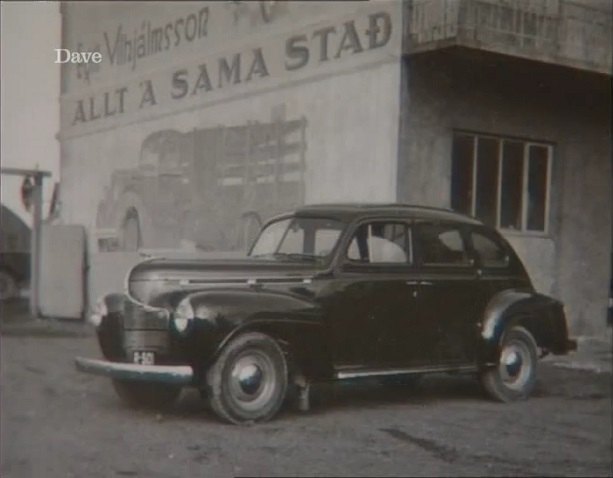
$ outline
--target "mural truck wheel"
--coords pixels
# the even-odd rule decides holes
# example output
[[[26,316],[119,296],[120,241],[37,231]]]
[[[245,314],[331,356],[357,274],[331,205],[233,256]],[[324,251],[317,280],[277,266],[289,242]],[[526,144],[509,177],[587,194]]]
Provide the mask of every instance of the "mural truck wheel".
[[[278,412],[286,396],[288,371],[284,355],[278,344],[269,336],[259,333],[247,333],[232,340],[224,349],[207,374],[208,395],[212,409],[220,418],[236,424],[269,420]]]
[[[13,298],[17,296],[18,289],[16,281],[12,274],[4,270],[0,270],[0,300],[4,301]]]
[[[142,240],[140,228],[139,216],[136,211],[133,210],[128,212],[122,226],[122,239],[121,243],[123,251],[137,251],[142,245]]]
[[[501,341],[500,357],[497,366],[484,372],[481,377],[482,384],[489,395],[497,401],[508,402],[527,398],[535,386],[537,365],[537,346],[533,337],[525,328],[517,326],[506,330]]]

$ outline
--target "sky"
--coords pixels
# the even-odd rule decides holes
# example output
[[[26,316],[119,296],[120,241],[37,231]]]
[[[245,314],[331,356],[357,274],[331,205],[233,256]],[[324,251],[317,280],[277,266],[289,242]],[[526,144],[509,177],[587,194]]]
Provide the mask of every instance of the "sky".
[[[59,2],[1,2],[0,56],[1,114],[0,124],[1,136],[1,147],[0,160],[2,167],[37,168],[53,172],[53,177],[45,179],[43,217],[47,217],[54,182],[59,181],[59,143],[56,138],[59,128],[59,65],[54,63],[55,55],[54,48],[60,48],[61,34],[61,19],[59,11]],[[1,201],[31,226],[31,215],[22,205],[20,195],[22,177],[1,175]]]

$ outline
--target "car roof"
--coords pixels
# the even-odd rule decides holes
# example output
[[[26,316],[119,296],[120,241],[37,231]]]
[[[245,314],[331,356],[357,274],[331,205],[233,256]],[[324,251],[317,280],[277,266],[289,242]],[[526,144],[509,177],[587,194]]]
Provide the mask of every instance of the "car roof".
[[[282,215],[283,216],[292,215],[334,218],[344,221],[351,221],[362,217],[385,216],[396,216],[415,219],[451,221],[461,223],[479,225],[483,224],[475,218],[458,213],[448,209],[418,205],[405,204],[401,203],[331,203],[329,204],[319,204],[307,205],[300,207],[293,211]]]

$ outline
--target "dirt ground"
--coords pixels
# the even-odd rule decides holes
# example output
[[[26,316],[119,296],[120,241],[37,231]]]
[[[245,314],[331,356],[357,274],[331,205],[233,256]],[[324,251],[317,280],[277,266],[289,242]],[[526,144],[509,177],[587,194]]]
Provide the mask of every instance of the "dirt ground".
[[[276,419],[266,424],[237,426],[220,423],[195,391],[186,390],[172,411],[164,413],[128,408],[118,401],[108,379],[77,373],[72,362],[76,355],[99,357],[97,343],[90,330],[81,325],[59,333],[6,333],[1,336],[1,477],[141,477],[316,476],[459,476],[463,475],[612,476],[612,374],[562,368],[549,361],[540,363],[538,387],[530,400],[504,405],[486,400],[474,379],[444,375],[427,377],[416,390],[388,390],[368,381],[314,387],[312,410],[303,414],[290,403]]]

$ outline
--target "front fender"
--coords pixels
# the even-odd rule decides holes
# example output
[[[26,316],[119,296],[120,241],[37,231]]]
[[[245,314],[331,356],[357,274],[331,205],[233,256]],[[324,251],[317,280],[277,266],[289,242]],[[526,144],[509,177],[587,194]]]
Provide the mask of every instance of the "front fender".
[[[519,325],[525,328],[531,333],[539,347],[547,351],[562,355],[572,349],[572,341],[568,341],[568,331],[562,303],[546,295],[519,290],[507,290],[499,293],[491,299],[485,310],[481,330],[481,362],[487,365],[496,364],[499,358],[500,342],[505,330],[515,325]]]
[[[191,349],[197,352],[197,359],[202,365],[206,366],[214,361],[228,342],[241,333],[249,331],[258,331],[267,334],[280,341],[284,349],[300,366],[303,372],[308,375],[325,375],[330,369],[329,353],[323,330],[322,312],[320,307],[308,298],[290,292],[270,291],[253,288],[248,290],[234,289],[218,289],[188,294],[195,316],[187,328]]]
[[[124,357],[121,319],[123,314],[125,301],[129,299],[124,294],[118,293],[111,293],[104,296],[100,299],[103,302],[107,312],[101,319],[100,323],[96,329],[96,333],[101,351],[107,360],[116,361],[122,360]]]
[[[125,301],[129,300],[125,294],[121,293],[110,293],[103,296],[100,300],[103,300],[108,312],[111,313],[119,313],[123,312]]]

